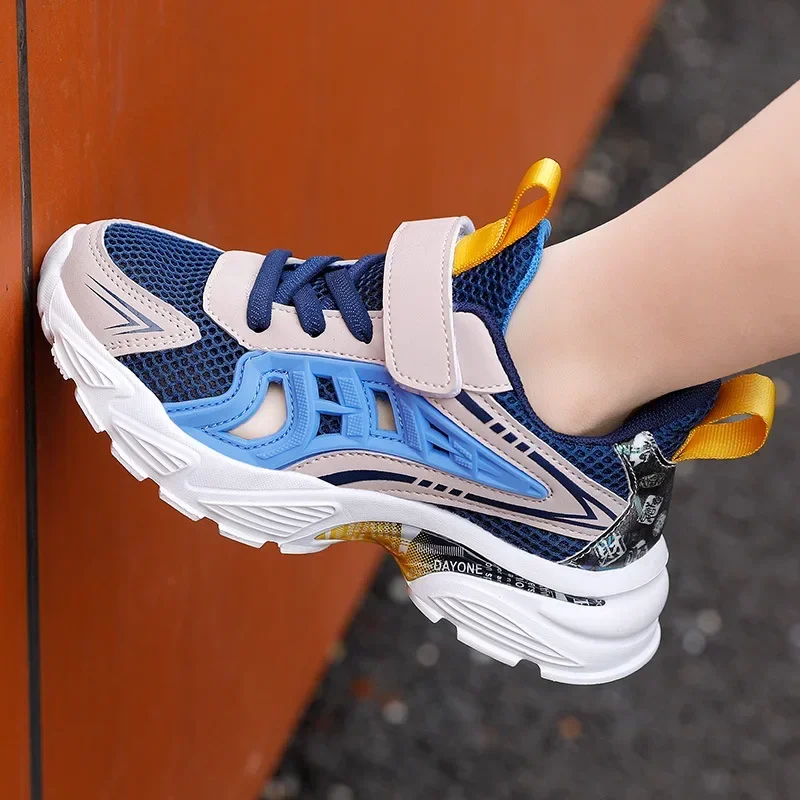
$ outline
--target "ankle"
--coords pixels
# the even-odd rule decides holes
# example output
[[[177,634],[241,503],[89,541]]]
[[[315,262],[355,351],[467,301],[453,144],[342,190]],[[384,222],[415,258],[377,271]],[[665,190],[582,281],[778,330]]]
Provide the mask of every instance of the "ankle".
[[[606,327],[597,320],[599,297],[588,297],[579,276],[582,257],[578,240],[545,249],[539,272],[520,300],[512,315],[506,334],[506,342],[531,406],[542,421],[556,431],[571,435],[602,435],[615,430],[634,409],[650,398],[640,396],[642,388],[637,382],[638,370],[632,370],[620,355],[625,349],[625,343],[601,340],[597,333]]]
[[[611,432],[619,427],[635,408],[634,404],[627,400],[614,384],[588,367],[581,368],[562,363],[537,364],[535,360],[523,357],[519,363],[518,369],[527,398],[538,417],[550,428],[560,433],[577,436],[600,436]]]

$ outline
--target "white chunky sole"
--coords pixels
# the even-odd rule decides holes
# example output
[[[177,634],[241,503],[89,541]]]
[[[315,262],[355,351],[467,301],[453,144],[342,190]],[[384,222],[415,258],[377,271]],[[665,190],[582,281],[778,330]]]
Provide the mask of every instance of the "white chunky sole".
[[[38,312],[55,361],[63,377],[75,381],[75,397],[94,430],[110,435],[112,453],[137,480],[152,479],[159,487],[160,497],[190,519],[212,518],[223,535],[255,547],[274,541],[283,553],[310,553],[339,542],[331,534],[363,522],[395,523],[410,532],[428,531],[485,559],[485,566],[439,559],[434,571],[407,580],[412,602],[433,622],[446,618],[456,626],[458,640],[510,666],[524,659],[537,663],[544,678],[572,684],[602,683],[622,678],[646,664],[658,648],[660,633],[658,618],[668,595],[667,549],[663,539],[638,561],[617,570],[591,572],[556,564],[513,547],[471,523],[434,506],[373,492],[332,486],[312,476],[290,471],[273,471],[236,461],[205,446],[181,430],[170,418],[156,396],[97,341],[77,314],[62,284],[61,273],[71,249],[77,225],[54,242],[43,263],[38,294]]]

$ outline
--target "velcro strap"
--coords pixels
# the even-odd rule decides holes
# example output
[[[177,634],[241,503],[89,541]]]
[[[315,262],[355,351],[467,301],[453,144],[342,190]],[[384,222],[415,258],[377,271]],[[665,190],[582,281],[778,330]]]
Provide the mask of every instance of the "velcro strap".
[[[384,329],[387,368],[396,382],[414,392],[441,397],[454,397],[461,389],[461,375],[456,354],[452,297],[452,276],[455,247],[460,238],[475,229],[467,217],[456,217],[403,223],[393,235],[387,251],[383,285]]]

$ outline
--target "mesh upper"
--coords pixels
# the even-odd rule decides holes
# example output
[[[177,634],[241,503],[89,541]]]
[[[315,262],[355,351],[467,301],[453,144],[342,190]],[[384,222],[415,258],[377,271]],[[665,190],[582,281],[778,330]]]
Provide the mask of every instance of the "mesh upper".
[[[666,457],[671,457],[690,431],[707,413],[717,396],[718,382],[661,397],[639,411],[609,437],[591,438],[564,436],[545,426],[531,409],[505,345],[501,324],[519,294],[519,289],[540,254],[550,227],[543,224],[490,260],[454,278],[453,285],[454,306],[480,310],[494,338],[497,350],[514,388],[510,391],[495,395],[496,400],[524,426],[571,461],[588,476],[623,498],[627,496],[628,486],[624,470],[612,447],[616,443],[628,440],[641,430],[651,430]],[[205,285],[221,250],[152,229],[125,223],[112,223],[105,232],[105,245],[112,260],[129,278],[194,321],[201,331],[201,340],[189,346],[161,351],[126,355],[119,358],[164,402],[177,402],[221,395],[230,387],[237,361],[247,350],[205,314],[201,305]],[[355,282],[369,310],[381,309],[384,261],[379,261],[366,270]],[[323,279],[318,279],[314,285],[326,306],[333,305]],[[498,530],[497,536],[513,536],[507,529],[500,530],[495,517],[488,517],[484,527]],[[322,398],[336,400],[332,384],[322,388]],[[336,423],[328,419],[320,427],[329,433],[335,431]],[[540,538],[534,527],[529,538]]]
[[[455,306],[478,305],[483,307],[500,325],[517,297],[519,288],[537,258],[540,254],[549,233],[549,224],[545,223],[539,225],[524,237],[508,247],[489,260],[455,277],[453,283],[453,301]]]
[[[587,542],[564,536],[521,523],[510,521],[497,517],[448,505],[447,510],[474,523],[504,541],[524,551],[552,561],[560,561],[573,555],[585,547]]]
[[[586,475],[621,497],[627,497],[629,489],[625,471],[613,448],[614,444],[627,441],[643,430],[649,430],[654,436],[662,453],[670,459],[686,438],[689,431],[705,417],[716,399],[719,381],[707,384],[667,395],[652,402],[637,412],[619,429],[605,437],[579,437],[560,434],[547,427],[535,414],[522,393],[515,390],[494,395],[495,399],[518,421],[539,438],[563,455]]]
[[[248,351],[204,313],[202,306],[203,291],[207,280],[221,252],[217,249],[145,227],[115,222],[105,230],[105,245],[109,255],[120,270],[143,288],[184,314],[197,324],[202,338],[189,346],[166,350],[125,355],[119,360],[131,370],[164,402],[176,402],[216,396],[225,392],[230,387],[238,359]]]
[[[342,421],[340,415],[335,415],[324,413],[320,414],[317,435],[337,434],[341,433]]]
[[[333,379],[327,376],[318,376],[316,377],[319,399],[336,403],[338,402],[338,397]]]
[[[336,434],[341,433],[342,425],[342,419],[340,414],[326,413],[321,413],[319,418],[318,435]],[[317,384],[319,399],[335,403],[339,402],[338,396],[335,385],[331,377],[325,376],[317,376],[316,380]]]
[[[123,356],[119,359],[130,369],[164,402],[178,402],[220,395],[228,389],[232,381],[237,361],[247,350],[205,314],[201,305],[205,284],[221,251],[215,248],[142,226],[125,223],[112,223],[105,231],[105,247],[116,266],[129,278],[194,321],[200,329],[201,340],[186,347]],[[504,315],[512,299],[515,288],[526,272],[542,237],[542,225],[525,237],[479,267],[455,277],[453,283],[453,300],[456,305],[478,302],[498,316]],[[382,309],[384,260],[379,260],[368,268],[356,281],[356,286],[369,310]],[[325,307],[334,307],[323,277],[319,277],[313,284]]]
[[[365,303],[368,310],[377,310],[382,309],[383,287],[384,260],[379,260],[368,268],[356,281],[356,287]]]

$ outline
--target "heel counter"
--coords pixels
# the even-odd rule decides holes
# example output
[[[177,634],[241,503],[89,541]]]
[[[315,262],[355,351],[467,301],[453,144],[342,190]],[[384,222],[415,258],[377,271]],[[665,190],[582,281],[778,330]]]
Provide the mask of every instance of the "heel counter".
[[[630,440],[616,445],[614,449],[625,470],[630,487],[628,505],[612,526],[586,547],[562,563],[588,570],[603,570],[623,567],[640,558],[660,540],[666,522],[674,481],[675,465],[664,457],[653,434],[648,431],[643,431]]]

